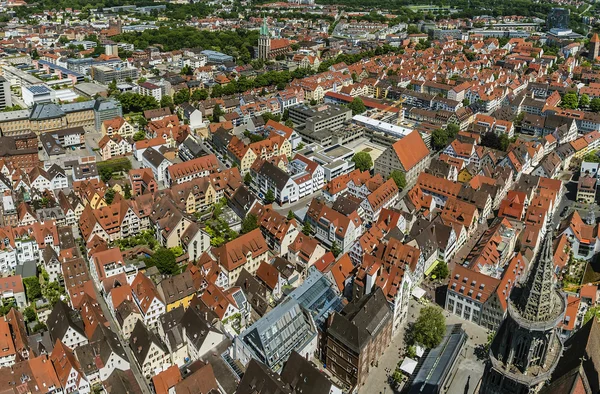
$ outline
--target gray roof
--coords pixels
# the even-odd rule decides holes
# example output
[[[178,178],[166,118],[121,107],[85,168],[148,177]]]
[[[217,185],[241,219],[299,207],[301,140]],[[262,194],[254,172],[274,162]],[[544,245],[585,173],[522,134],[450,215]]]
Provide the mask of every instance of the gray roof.
[[[61,107],[56,104],[52,103],[35,103],[31,111],[30,118],[32,120],[43,120],[48,119],[59,118],[65,116],[65,113]]]
[[[186,342],[192,344],[196,349],[200,349],[210,332],[219,332],[209,324],[209,322],[202,316],[205,315],[195,308],[188,308],[183,315],[181,321],[181,325],[184,330],[187,340]],[[218,344],[213,345],[217,346]]]
[[[158,168],[161,164],[163,161],[167,160],[162,154],[153,148],[149,148],[145,149],[142,155],[153,167]]]
[[[235,286],[240,287],[254,311],[261,317],[267,312],[269,306],[266,286],[244,268],[243,267],[235,284]]]
[[[36,261],[27,261],[23,263],[16,266],[15,274],[17,275],[21,275],[23,279],[31,277],[37,277],[37,268]]]
[[[254,394],[258,393],[265,394],[292,394],[292,390],[286,383],[282,381],[281,377],[264,364],[262,362],[252,359],[249,363],[244,375],[235,392],[237,394]]]
[[[152,343],[153,343],[166,354],[168,350],[167,350],[164,344],[154,332],[148,330],[140,320],[137,320],[136,324],[130,336],[129,345],[139,365],[143,365],[146,360],[149,351]]]
[[[70,327],[85,337],[83,326],[80,318],[77,313],[61,300],[59,300],[55,305],[47,320],[47,324],[51,338],[54,343],[57,339],[64,340],[64,336]]]
[[[329,394],[331,389],[332,384],[315,366],[296,351],[292,351],[281,373],[281,378],[284,382],[288,383],[295,392],[300,394],[304,393],[309,394]]]
[[[274,164],[270,162],[264,162],[258,172],[261,175],[271,179],[276,186],[279,190],[283,189],[290,179],[290,175]]]

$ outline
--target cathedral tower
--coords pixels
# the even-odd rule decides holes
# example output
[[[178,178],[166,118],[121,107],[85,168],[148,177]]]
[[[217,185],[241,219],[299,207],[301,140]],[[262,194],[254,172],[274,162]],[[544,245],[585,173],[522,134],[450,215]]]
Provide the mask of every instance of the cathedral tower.
[[[271,40],[266,17],[263,17],[263,24],[260,29],[260,35],[258,41],[258,58],[264,60],[268,59],[270,54],[271,48]]]

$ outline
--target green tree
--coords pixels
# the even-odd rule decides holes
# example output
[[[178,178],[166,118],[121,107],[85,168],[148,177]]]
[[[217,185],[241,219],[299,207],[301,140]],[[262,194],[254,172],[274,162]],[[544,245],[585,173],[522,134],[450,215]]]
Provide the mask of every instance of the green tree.
[[[208,92],[204,89],[197,89],[195,90],[194,90],[191,96],[192,101],[202,101],[207,99],[209,95]]]
[[[275,197],[273,191],[270,189],[269,189],[266,194],[264,198],[266,204],[271,204],[275,201]]]
[[[127,183],[129,182],[125,183],[123,190],[124,192],[124,198],[127,199],[131,199],[132,195],[131,194],[131,187],[129,183]]]
[[[334,256],[335,257],[339,256],[342,252],[342,250],[338,242],[336,241],[334,241],[331,246],[330,250]]]
[[[294,125],[291,119],[287,119],[284,124],[288,127],[293,128]]]
[[[561,107],[568,109],[575,109],[578,107],[578,103],[579,101],[576,94],[573,92],[569,92],[571,93],[566,93],[562,98],[561,103]]]
[[[244,176],[244,182],[247,186],[251,185],[252,181],[252,177],[248,171]]]
[[[446,128],[446,131],[450,140],[453,140],[456,136],[460,130],[460,127],[457,125],[453,123],[449,123]]]
[[[442,129],[437,129],[432,132],[432,137],[431,141],[432,146],[435,151],[439,151],[443,149],[447,146],[449,142],[449,138],[448,133],[446,130]]]
[[[595,98],[590,101],[590,109],[595,112],[600,112],[600,98]]]
[[[173,97],[173,101],[175,105],[179,105],[186,102],[190,100],[190,94],[189,89],[185,88],[184,88],[175,93]]]
[[[161,97],[160,103],[160,107],[163,108],[168,107],[173,111],[175,107],[174,104],[173,99],[172,97],[168,95],[165,95]]]
[[[449,270],[448,265],[444,262],[440,261],[434,269],[431,274],[431,275],[433,279],[443,280],[447,278],[449,274]]]
[[[224,115],[225,114],[223,110],[221,108],[219,104],[216,104],[213,109],[213,122],[217,123],[218,122],[220,121],[220,116]]]
[[[25,287],[27,299],[31,302],[41,297],[42,296],[42,292],[40,283],[38,277],[29,277],[23,279],[23,283]]]
[[[146,259],[146,265],[149,267],[156,266],[161,274],[170,275],[176,274],[179,272],[179,268],[176,262],[176,257],[173,251],[163,247],[160,247],[152,256]]]
[[[362,171],[366,171],[370,170],[373,165],[373,162],[371,157],[369,153],[362,151],[357,153],[353,156],[352,160],[355,164],[355,167],[361,170]]]
[[[33,307],[31,306],[29,306],[24,309],[23,314],[27,322],[32,322],[37,320],[37,316],[35,311]],[[41,294],[41,290],[40,288],[40,292]]]
[[[366,111],[366,107],[362,99],[358,97],[355,97],[352,102],[347,105],[352,111],[352,114],[355,115],[360,114]]]
[[[104,196],[105,200],[108,205],[112,204],[113,201],[116,193],[114,189],[110,188],[109,187],[106,191]]]
[[[313,229],[309,222],[307,221],[305,221],[302,229],[302,233],[308,236],[312,234],[313,233]]]
[[[247,214],[242,222],[241,229],[241,234],[245,234],[250,232],[254,230],[259,227],[258,223],[258,219],[257,215],[253,214]]]
[[[413,345],[411,345],[407,347],[406,353],[406,357],[413,359],[416,357],[416,347]]]
[[[146,135],[144,131],[142,130],[141,130],[137,132],[133,135],[133,140],[137,142],[138,141],[146,139]]]
[[[294,212],[291,210],[289,210],[287,215],[287,219],[290,220],[294,219]]]
[[[420,344],[428,348],[435,348],[441,341],[445,333],[445,318],[441,309],[436,306],[427,306],[420,310],[420,314],[417,320],[412,327],[411,332],[411,338],[413,343]]]
[[[406,183],[405,174],[399,170],[393,170],[390,174],[389,178],[393,179],[399,189],[402,190],[406,187]]]
[[[590,99],[588,95],[586,94],[584,94],[580,97],[579,102],[579,107],[581,108],[585,108],[589,106],[590,104]]]

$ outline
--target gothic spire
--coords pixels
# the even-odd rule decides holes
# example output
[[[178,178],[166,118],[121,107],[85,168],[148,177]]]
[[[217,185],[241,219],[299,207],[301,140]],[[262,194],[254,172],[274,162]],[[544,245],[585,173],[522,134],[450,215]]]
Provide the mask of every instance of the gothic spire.
[[[527,279],[521,286],[522,290],[520,298],[516,300],[516,306],[522,316],[528,320],[537,322],[550,320],[554,317],[555,313],[557,297],[554,280],[554,269],[552,239],[552,231],[548,230],[543,241],[542,247],[530,269]]]
[[[269,31],[267,23],[267,19],[264,15],[263,17],[263,23],[260,29],[260,35],[263,36],[269,36]]]

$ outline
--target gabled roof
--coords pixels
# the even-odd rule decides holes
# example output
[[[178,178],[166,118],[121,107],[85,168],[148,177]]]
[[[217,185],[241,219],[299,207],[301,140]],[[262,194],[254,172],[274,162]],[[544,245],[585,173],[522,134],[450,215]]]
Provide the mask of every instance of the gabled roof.
[[[399,159],[405,171],[409,171],[411,169],[418,163],[429,155],[429,150],[423,140],[418,131],[413,131],[406,136],[392,145],[392,148]]]
[[[253,258],[265,253],[269,250],[265,240],[259,228],[254,230],[235,239],[217,248],[212,249],[213,254],[217,260],[217,262],[230,272],[240,266],[247,262],[246,255],[251,254]]]

